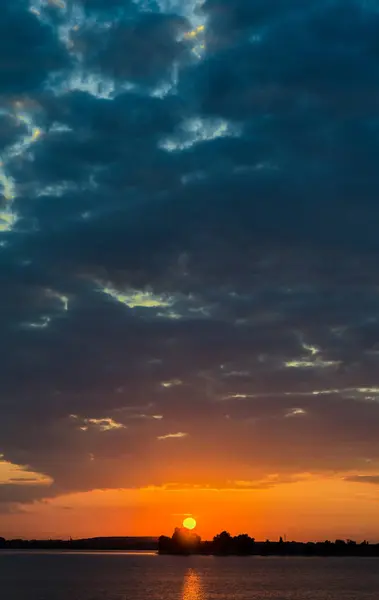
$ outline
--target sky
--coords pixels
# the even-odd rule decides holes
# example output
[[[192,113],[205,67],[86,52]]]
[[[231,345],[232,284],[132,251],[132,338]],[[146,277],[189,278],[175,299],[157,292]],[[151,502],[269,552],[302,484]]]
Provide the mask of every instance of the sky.
[[[379,6],[372,0],[2,0],[0,32],[0,536],[15,537],[170,534],[186,515],[193,515],[204,538],[226,529],[233,533],[245,531],[257,538],[332,539],[336,537],[379,540],[379,234],[379,117]]]

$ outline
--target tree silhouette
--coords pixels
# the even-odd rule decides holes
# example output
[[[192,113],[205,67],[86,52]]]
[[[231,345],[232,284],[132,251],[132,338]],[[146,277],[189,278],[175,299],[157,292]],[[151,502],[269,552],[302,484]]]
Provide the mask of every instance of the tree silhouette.
[[[204,554],[221,556],[236,555],[242,556],[253,555],[260,555],[267,556],[271,555],[286,556],[379,556],[379,544],[373,545],[365,541],[359,544],[355,541],[338,539],[334,542],[327,540],[323,542],[286,542],[281,536],[278,541],[272,542],[268,540],[264,542],[258,542],[247,534],[241,534],[234,537],[225,530],[215,536],[212,541],[202,542],[199,537],[190,532],[176,528],[171,538],[163,536],[159,539],[158,551],[162,554]]]

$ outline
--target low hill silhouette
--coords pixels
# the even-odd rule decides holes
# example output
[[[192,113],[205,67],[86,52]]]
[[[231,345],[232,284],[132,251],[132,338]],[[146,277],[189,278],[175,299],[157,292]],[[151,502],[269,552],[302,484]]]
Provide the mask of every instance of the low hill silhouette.
[[[176,528],[171,538],[166,536],[160,536],[158,543],[158,554],[186,555],[193,554],[226,556],[230,555],[241,556],[255,555],[264,556],[348,556],[379,557],[379,544],[369,544],[366,540],[359,544],[353,540],[342,540],[318,542],[305,542],[285,541],[281,538],[277,541],[258,542],[247,534],[241,534],[233,537],[226,530],[214,537],[212,541],[204,541],[195,533],[180,528]]]
[[[157,551],[158,539],[155,537],[100,537],[81,539],[76,539],[62,540],[58,539],[38,540],[13,539],[9,540],[0,537],[0,549],[7,550],[34,550],[91,550],[138,551]]]

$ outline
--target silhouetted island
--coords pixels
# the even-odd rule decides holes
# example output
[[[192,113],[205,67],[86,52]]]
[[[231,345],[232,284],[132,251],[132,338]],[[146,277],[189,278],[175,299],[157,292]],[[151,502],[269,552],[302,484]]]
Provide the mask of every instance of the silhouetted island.
[[[277,541],[270,541],[258,542],[247,534],[242,534],[233,537],[228,532],[224,531],[214,537],[212,541],[204,541],[195,533],[182,528],[176,528],[171,538],[166,536],[160,536],[158,543],[158,554],[183,555],[197,554],[201,555],[234,556],[247,556],[251,555],[268,556],[348,556],[379,557],[379,544],[371,544],[366,541],[358,543],[353,540],[337,540],[333,542],[327,540],[323,542],[303,542],[285,541],[281,538]]]

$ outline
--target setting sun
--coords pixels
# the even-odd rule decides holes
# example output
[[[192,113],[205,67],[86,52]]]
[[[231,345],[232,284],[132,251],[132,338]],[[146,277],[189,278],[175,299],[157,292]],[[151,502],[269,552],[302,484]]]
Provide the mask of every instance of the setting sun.
[[[183,520],[183,527],[190,530],[194,529],[196,526],[196,520],[192,517],[188,517]]]

